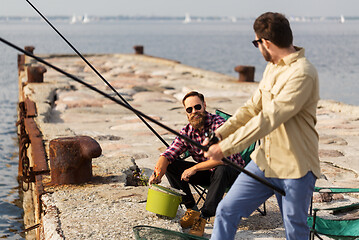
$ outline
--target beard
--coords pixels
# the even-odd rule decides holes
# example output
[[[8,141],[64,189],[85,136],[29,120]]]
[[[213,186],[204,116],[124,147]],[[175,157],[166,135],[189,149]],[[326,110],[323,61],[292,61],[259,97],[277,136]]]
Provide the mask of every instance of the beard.
[[[268,62],[272,61],[272,57],[270,53],[263,47],[262,50],[262,54],[265,60]]]
[[[188,118],[189,122],[194,129],[199,129],[203,128],[205,123],[206,117],[206,113],[202,112],[204,113],[195,113],[191,114]]]

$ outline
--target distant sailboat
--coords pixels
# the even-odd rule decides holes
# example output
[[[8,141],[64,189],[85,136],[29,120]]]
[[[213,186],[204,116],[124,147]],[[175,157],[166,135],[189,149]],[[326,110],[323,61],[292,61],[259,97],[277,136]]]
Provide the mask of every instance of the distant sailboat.
[[[70,24],[75,24],[77,22],[77,18],[76,15],[73,15],[71,19]]]
[[[345,21],[345,19],[343,15],[341,15],[340,19],[340,23],[344,23]]]
[[[90,21],[90,20],[87,15],[88,14],[85,14],[82,21],[84,23],[89,23]]]
[[[191,22],[192,21],[190,16],[189,13],[187,13],[185,14],[185,18],[183,22],[183,23],[187,23],[186,24]]]

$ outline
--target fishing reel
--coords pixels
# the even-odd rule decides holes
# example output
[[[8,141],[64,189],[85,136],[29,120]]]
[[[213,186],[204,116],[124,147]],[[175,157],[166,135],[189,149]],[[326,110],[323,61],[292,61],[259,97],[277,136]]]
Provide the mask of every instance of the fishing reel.
[[[208,148],[214,144],[215,144],[219,142],[219,138],[216,136],[214,132],[210,131],[211,132],[206,132],[205,135],[209,140],[209,142],[207,146]]]

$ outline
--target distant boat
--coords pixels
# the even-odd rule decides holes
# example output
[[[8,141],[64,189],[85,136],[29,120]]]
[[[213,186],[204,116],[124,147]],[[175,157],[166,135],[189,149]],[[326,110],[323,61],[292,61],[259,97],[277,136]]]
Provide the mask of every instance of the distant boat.
[[[84,23],[89,23],[90,21],[90,20],[87,15],[88,14],[85,14],[82,21]]]
[[[344,23],[345,21],[345,19],[343,15],[341,15],[340,18],[340,23]]]
[[[183,22],[183,23],[187,23],[186,24],[191,22],[192,21],[190,16],[189,13],[187,13],[185,14],[185,18]]]
[[[231,20],[233,23],[236,22],[237,22],[237,18],[233,16],[232,15]]]
[[[71,19],[70,24],[75,24],[77,22],[77,18],[76,15],[73,15]]]

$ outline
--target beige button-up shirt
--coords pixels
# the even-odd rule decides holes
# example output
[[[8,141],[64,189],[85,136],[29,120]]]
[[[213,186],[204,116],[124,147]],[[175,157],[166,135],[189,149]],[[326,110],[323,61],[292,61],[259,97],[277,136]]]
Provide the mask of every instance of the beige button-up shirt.
[[[266,177],[283,178],[293,179],[303,177],[310,170],[316,177],[320,177],[320,170],[318,152],[318,135],[315,129],[317,103],[319,99],[319,81],[316,69],[305,57],[303,48],[296,48],[298,51],[282,58],[278,64],[268,63],[258,88],[254,94],[243,107],[239,108],[230,119],[216,131],[223,137],[219,145],[224,155],[228,156],[243,150],[257,140],[261,139],[261,145],[252,153],[251,157],[264,172]]]

